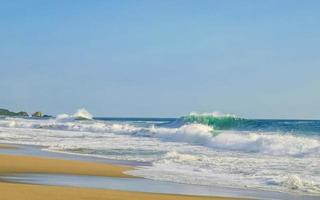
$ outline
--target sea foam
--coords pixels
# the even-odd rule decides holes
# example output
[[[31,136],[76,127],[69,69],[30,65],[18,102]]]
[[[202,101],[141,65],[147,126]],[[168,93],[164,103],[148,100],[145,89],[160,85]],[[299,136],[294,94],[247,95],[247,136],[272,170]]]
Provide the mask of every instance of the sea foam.
[[[0,120],[0,127],[23,128],[45,129],[52,130],[60,130],[86,132],[99,133],[108,133],[128,135],[136,137],[149,137],[156,138],[163,141],[188,143],[192,145],[197,145],[204,146],[209,148],[244,152],[261,153],[269,155],[305,156],[320,156],[320,141],[318,137],[308,137],[286,133],[272,132],[237,131],[233,130],[227,130],[215,132],[214,128],[208,125],[192,123],[183,125],[177,128],[157,127],[153,126],[145,127],[141,127],[126,123],[107,123],[100,121],[80,121],[74,120],[76,117],[63,116],[59,116],[55,119],[45,120],[33,120],[17,118],[8,118],[5,120]]]
[[[151,179],[203,185],[213,185],[220,184],[225,186],[261,188],[274,190],[303,192],[315,194],[320,193],[319,159],[320,155],[320,141],[318,135],[298,134],[290,132],[228,129],[224,130],[217,130],[214,125],[196,122],[184,121],[180,119],[172,124],[159,125],[150,123],[121,121],[77,120],[77,116],[83,115],[75,114],[71,115],[62,115],[55,118],[45,119],[0,118],[0,142],[40,145],[47,146],[48,150],[83,154],[114,159],[150,162],[152,166],[139,167],[135,170],[126,173]],[[291,126],[297,123],[301,126],[309,126],[310,122],[293,122],[278,122],[287,126]],[[222,119],[215,116],[211,119],[215,123]]]

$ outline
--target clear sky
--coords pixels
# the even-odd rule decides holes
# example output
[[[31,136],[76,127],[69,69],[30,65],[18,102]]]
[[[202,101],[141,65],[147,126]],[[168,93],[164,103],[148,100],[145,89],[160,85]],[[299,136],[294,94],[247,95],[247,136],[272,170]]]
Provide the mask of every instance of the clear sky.
[[[50,114],[71,113],[83,106],[96,116],[151,116],[162,117],[181,116],[192,111],[203,112],[219,111],[225,113],[231,113],[250,118],[320,118],[320,1],[316,0],[260,0],[207,0],[179,0],[136,0],[106,1],[98,0],[70,0],[66,1],[54,0],[45,1],[41,0],[0,0],[0,106],[16,111],[21,110],[31,111],[40,110]]]

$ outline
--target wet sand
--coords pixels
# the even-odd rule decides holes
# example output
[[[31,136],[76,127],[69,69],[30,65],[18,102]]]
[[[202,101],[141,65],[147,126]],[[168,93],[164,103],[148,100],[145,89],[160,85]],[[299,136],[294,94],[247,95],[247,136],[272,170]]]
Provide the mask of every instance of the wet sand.
[[[2,181],[2,183],[0,178],[0,182],[1,200],[40,200],[44,199],[51,200],[70,200],[74,199],[81,200],[98,200],[102,199],[107,200],[129,199],[138,200],[160,200],[164,199],[171,200],[178,200],[182,199],[191,200],[200,200],[219,199],[223,200],[236,199],[234,198],[214,197],[179,195],[173,195],[124,191],[99,189],[92,189],[76,187],[69,187],[53,186],[30,184],[15,183]],[[47,174],[61,174],[84,175],[96,176],[129,178],[132,177],[123,173],[124,171],[132,169],[132,167],[101,163],[79,161],[47,158],[31,156],[12,155],[0,154],[0,176],[7,176],[13,174],[21,174],[36,173]],[[12,147],[5,145],[1,145],[1,148],[12,148]]]
[[[92,189],[69,187],[50,186],[36,185],[21,184],[11,183],[0,183],[1,199],[4,200],[44,200],[42,199],[51,200],[91,200],[121,200],[119,199],[127,200],[125,199],[132,200],[227,200],[233,198],[211,197],[199,197],[195,196],[175,195],[168,195],[148,193],[132,192],[121,191],[111,190],[104,190]]]
[[[47,158],[42,158],[38,157],[28,156],[8,155],[2,154],[0,156],[0,175],[6,174],[29,173],[55,174],[62,174],[85,175],[99,176],[116,177],[132,177],[122,172],[132,169],[132,167],[122,166],[100,163],[87,162],[71,160],[67,160]]]
[[[0,149],[16,149],[16,147],[2,144],[0,144]]]

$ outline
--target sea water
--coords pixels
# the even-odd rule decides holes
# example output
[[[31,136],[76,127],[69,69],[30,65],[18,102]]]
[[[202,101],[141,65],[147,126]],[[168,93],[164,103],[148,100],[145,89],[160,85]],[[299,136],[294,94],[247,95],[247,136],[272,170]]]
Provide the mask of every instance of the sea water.
[[[314,120],[265,120],[245,119],[232,115],[223,115],[215,113],[206,113],[202,114],[192,113],[183,117],[170,119],[140,118],[93,118],[86,110],[81,110],[74,115],[60,115],[54,118],[42,119],[0,117],[0,142],[5,143],[30,144],[46,146],[48,150],[87,155],[112,159],[145,162],[151,163],[150,165],[140,166],[136,170],[125,172],[129,174],[155,180],[201,185],[225,187],[246,188],[316,195],[320,195],[320,121]]]

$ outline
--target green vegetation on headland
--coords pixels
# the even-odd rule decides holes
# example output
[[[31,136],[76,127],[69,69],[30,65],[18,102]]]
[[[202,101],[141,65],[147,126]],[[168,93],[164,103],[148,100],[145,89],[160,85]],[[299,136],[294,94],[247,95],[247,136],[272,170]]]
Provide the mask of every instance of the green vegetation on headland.
[[[17,112],[13,112],[6,109],[1,109],[0,107],[0,115],[3,116],[16,116],[27,117],[29,116],[28,113],[23,111],[19,112],[15,113]]]
[[[30,115],[26,112],[22,111],[18,112],[14,112],[7,110],[9,109],[4,109],[0,108],[0,116],[4,116],[17,117],[29,117]],[[43,115],[43,113],[38,111],[34,113],[30,116],[35,117],[52,117],[49,115]]]

